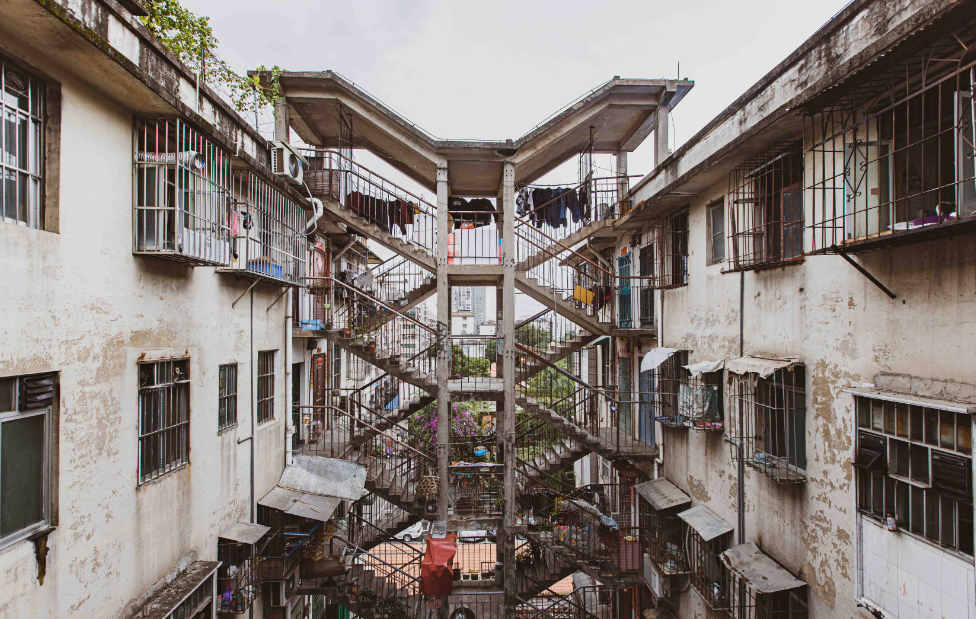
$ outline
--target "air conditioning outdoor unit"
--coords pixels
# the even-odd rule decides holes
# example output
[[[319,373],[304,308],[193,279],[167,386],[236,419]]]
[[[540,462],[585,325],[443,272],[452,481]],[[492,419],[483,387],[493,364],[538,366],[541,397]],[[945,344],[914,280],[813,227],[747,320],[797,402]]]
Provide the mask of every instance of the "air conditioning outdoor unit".
[[[309,165],[307,160],[292,146],[284,142],[270,141],[271,155],[271,163],[272,171],[278,176],[282,177],[291,182],[299,185],[303,183],[303,169]]]
[[[283,580],[266,582],[265,587],[266,599],[269,606],[274,607],[286,607],[290,598],[294,595],[298,588],[299,582],[299,572],[296,568],[292,574]]]
[[[654,595],[657,600],[665,599],[669,597],[670,593],[669,580],[660,570],[653,560],[651,560],[648,554],[644,553],[643,558],[644,578],[647,585]]]

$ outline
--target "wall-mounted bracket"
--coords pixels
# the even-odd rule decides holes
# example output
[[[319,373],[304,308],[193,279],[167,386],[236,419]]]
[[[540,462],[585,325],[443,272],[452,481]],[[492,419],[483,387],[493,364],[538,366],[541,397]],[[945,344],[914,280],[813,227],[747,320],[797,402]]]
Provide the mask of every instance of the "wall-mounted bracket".
[[[258,284],[259,280],[255,280],[232,304],[232,310],[240,300]]]
[[[842,257],[870,281],[874,284],[892,299],[896,298],[896,295],[871,274],[862,266],[851,258],[844,249],[834,246],[833,245],[832,251]]]

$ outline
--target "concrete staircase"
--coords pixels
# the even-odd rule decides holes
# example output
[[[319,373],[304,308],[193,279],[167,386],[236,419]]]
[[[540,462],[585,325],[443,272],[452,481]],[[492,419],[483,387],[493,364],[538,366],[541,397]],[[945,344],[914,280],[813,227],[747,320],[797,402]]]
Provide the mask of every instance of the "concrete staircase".
[[[419,519],[425,515],[426,501],[417,495],[418,480],[410,479],[410,474],[398,470],[395,465],[395,460],[373,454],[367,454],[363,449],[355,453],[354,459],[367,468],[367,476],[365,486],[367,490],[382,498],[410,515]]]
[[[570,466],[590,451],[586,446],[568,437],[545,448],[542,453],[536,455],[522,467],[525,475],[531,480],[541,480],[547,476],[552,476]]]
[[[527,276],[525,272],[516,272],[514,285],[517,289],[526,294],[544,306],[551,309],[593,334],[604,335],[610,335],[612,328],[612,323],[600,321],[597,316],[589,316],[585,310],[577,307],[574,301],[562,298],[559,294],[554,294],[548,286],[540,284],[537,278]]]
[[[365,550],[370,550],[382,543],[387,542],[400,532],[408,528],[422,519],[418,515],[398,509],[396,517],[383,523],[381,528],[370,527],[368,530],[364,530],[362,534],[359,538],[359,546]]]
[[[517,371],[517,380],[526,380],[537,374],[550,364],[554,364],[574,353],[578,352],[601,336],[588,333],[584,331],[563,341],[552,344],[548,350],[539,352],[539,356],[545,359],[548,363],[529,355],[525,355],[524,363],[520,364]]]
[[[427,373],[415,367],[405,363],[394,362],[389,356],[381,356],[376,352],[371,352],[367,346],[355,342],[355,338],[345,338],[341,330],[320,331],[321,335],[341,348],[402,381],[419,387],[434,396],[437,396],[438,389],[435,376]]]
[[[395,300],[387,301],[387,304],[392,306],[400,312],[405,312],[418,305],[433,295],[436,291],[437,287],[436,276],[432,276],[424,279],[421,285],[411,291],[404,296]],[[379,307],[380,314],[368,321],[368,326],[372,329],[378,328],[397,315],[396,313]]]
[[[324,207],[333,218],[341,222],[358,233],[385,246],[390,250],[433,273],[437,273],[436,257],[423,248],[413,243],[407,242],[398,236],[382,230],[379,226],[363,217],[356,215],[350,210],[336,201],[323,199]]]
[[[371,428],[366,428],[352,439],[350,450],[358,449],[364,443],[378,434],[390,429],[399,423],[408,419],[414,414],[430,404],[436,401],[435,397],[427,395],[417,395],[407,402],[400,405],[397,409],[389,411],[385,409],[381,413],[385,416],[370,422]]]
[[[406,608],[408,617],[422,617],[422,596],[414,592],[417,588],[416,583],[409,588],[414,591],[406,591],[397,581],[402,579],[402,575],[395,573],[395,578],[380,572],[387,572],[388,568],[375,564],[348,563],[346,573],[341,580],[343,586],[325,587],[301,587],[300,592],[309,595],[324,595],[330,602],[340,605],[354,615],[363,619],[376,619],[384,615],[366,600],[372,598],[374,593],[378,599],[398,598]],[[358,585],[359,591],[354,600],[350,592],[351,584]],[[416,572],[419,581],[419,565]],[[353,560],[351,555],[348,560]]]
[[[613,225],[611,219],[601,221],[594,221],[590,223],[555,243],[554,243],[516,264],[515,268],[516,272],[526,272],[558,256],[564,252],[589,238],[595,234]]]

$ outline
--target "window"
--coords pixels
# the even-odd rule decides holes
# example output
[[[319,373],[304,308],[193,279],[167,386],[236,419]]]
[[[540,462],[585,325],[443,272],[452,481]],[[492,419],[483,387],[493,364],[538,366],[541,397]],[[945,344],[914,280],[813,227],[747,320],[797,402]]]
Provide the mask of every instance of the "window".
[[[274,419],[275,372],[275,357],[276,351],[260,351],[258,355],[257,414],[257,422],[260,424]]]
[[[218,405],[218,431],[237,425],[237,364],[228,364],[219,366]]]
[[[707,224],[709,240],[709,251],[708,264],[713,264],[721,262],[725,259],[725,230],[724,207],[722,200],[707,207]]]
[[[0,208],[0,221],[40,229],[44,229],[43,190],[45,84],[40,79],[21,69],[0,56],[0,78],[2,82],[2,100],[0,104],[2,123],[0,146]]]
[[[189,461],[190,384],[189,359],[183,358],[141,363],[138,367],[139,378],[139,482],[145,483],[186,465]]]
[[[971,415],[917,405],[855,395],[855,404],[858,430],[856,460],[858,509],[862,514],[882,520],[889,514],[895,516],[898,527],[925,538],[935,544],[973,556],[972,425]]]
[[[805,370],[803,365],[792,362],[763,359],[759,362],[777,364],[781,366],[765,378],[751,371],[740,374],[733,369],[738,360],[730,366],[730,371],[736,374],[731,381],[730,438],[732,459],[744,458],[748,465],[781,483],[801,483],[806,481],[806,437]]]
[[[796,141],[771,147],[736,167],[730,174],[729,210],[730,253],[727,257],[730,270],[762,268],[801,258],[803,251],[804,216],[802,187],[803,171],[802,141]]]
[[[57,471],[51,454],[52,427],[55,423],[54,410],[56,399],[57,378],[54,374],[0,378],[0,547],[14,542],[51,523],[51,476]]]
[[[728,569],[721,559],[721,554],[730,547],[731,533],[724,533],[712,539],[705,540],[699,532],[686,525],[686,537],[688,569],[691,574],[691,585],[712,610],[729,609]]]

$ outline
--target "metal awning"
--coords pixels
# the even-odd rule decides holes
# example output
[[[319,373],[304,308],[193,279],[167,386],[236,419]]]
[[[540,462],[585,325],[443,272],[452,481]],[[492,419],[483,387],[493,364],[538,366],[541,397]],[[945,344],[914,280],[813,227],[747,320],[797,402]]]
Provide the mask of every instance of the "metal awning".
[[[921,397],[912,395],[883,391],[871,388],[846,388],[841,391],[858,396],[912,405],[916,405],[965,414],[976,414],[976,406],[969,404]]]
[[[218,537],[245,544],[254,545],[271,529],[269,527],[253,523],[246,523],[238,522],[220,533]]]
[[[766,378],[778,370],[790,367],[801,362],[798,358],[780,358],[756,356],[745,356],[728,362],[727,368],[730,373],[742,375],[749,373],[753,373],[757,374],[762,378]]]
[[[196,561],[177,577],[167,586],[152,597],[134,617],[141,619],[168,619],[176,609],[214,573],[220,565],[220,561]],[[212,592],[208,590],[206,600],[212,600]]]
[[[705,506],[700,505],[680,513],[677,515],[700,535],[705,542],[710,541],[726,533],[733,531],[733,527]]]
[[[684,366],[683,367],[689,371],[692,378],[696,377],[700,374],[714,372],[722,369],[725,364],[725,359],[714,361],[704,361]]]
[[[799,588],[807,584],[803,581],[798,579],[769,556],[765,554],[751,541],[734,547],[724,552],[720,555],[722,561],[731,571],[740,576],[749,588],[758,593],[774,593]]]
[[[362,496],[366,478],[366,471],[365,467],[346,460],[303,455],[295,455],[292,464],[286,467],[277,485],[257,503],[290,514],[324,522],[330,518],[342,499],[357,500]]]
[[[640,372],[650,371],[655,369],[677,352],[677,349],[658,347],[652,349],[642,357],[640,368]]]
[[[642,483],[635,486],[635,488],[640,495],[649,502],[652,507],[657,510],[662,510],[690,503],[691,501],[690,497],[665,478],[659,478],[654,480]]]

